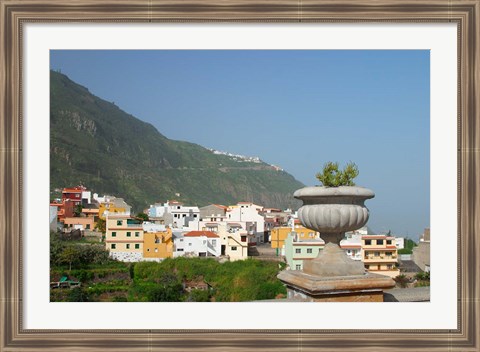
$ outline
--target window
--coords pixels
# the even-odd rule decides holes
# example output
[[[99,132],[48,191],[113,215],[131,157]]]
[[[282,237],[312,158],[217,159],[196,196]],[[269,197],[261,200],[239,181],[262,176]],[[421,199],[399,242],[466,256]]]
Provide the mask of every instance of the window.
[[[185,240],[182,238],[181,237],[180,242],[183,242]]]
[[[139,232],[135,232],[135,237],[139,237]]]
[[[126,249],[130,249],[130,244],[126,244]]]
[[[389,245],[391,245],[392,244],[392,240],[386,240],[386,244]]]
[[[382,240],[378,240],[376,241],[377,245],[383,245],[384,241]]]
[[[155,253],[158,253],[158,248],[155,248],[154,252],[155,250]]]
[[[131,237],[131,232],[127,232],[126,235],[127,237]]]
[[[385,252],[386,256],[390,257],[391,255],[392,257],[392,252],[386,252],[386,254]]]
[[[185,218],[186,216],[186,214],[183,214],[182,217]]]
[[[347,250],[347,254],[351,254],[351,250]]]
[[[365,245],[371,245],[371,240],[365,240]]]
[[[147,249],[147,252],[150,252],[150,249]]]
[[[312,248],[307,248],[307,253],[312,253]]]
[[[296,265],[296,270],[301,270],[301,265],[299,264]]]
[[[116,244],[111,244],[111,249],[116,249]]]
[[[135,244],[135,249],[139,249],[140,248],[140,244]]]
[[[380,252],[374,252],[374,256],[376,257],[380,256]]]
[[[297,248],[296,250],[295,248],[295,253],[299,254],[300,252],[301,254],[301,248]]]
[[[174,214],[174,218],[177,218],[178,216],[178,214]]]
[[[177,205],[177,209],[180,209],[182,207],[178,206]]]
[[[177,251],[180,252],[184,251],[184,249],[182,248],[177,248]]]
[[[388,264],[387,267],[388,270],[390,270],[394,267],[390,264]]]
[[[313,232],[309,232],[309,237],[312,238],[314,237],[314,233]]]
[[[112,232],[112,237],[116,237],[116,232]]]
[[[192,246],[192,243],[188,243],[189,246]]]
[[[117,226],[121,226],[123,222],[122,220],[117,220]]]
[[[86,229],[90,229],[90,224],[87,224],[86,227]]]
[[[197,214],[194,214],[193,217],[196,218],[197,218]]]
[[[368,269],[370,268],[370,265],[365,265],[365,268]]]
[[[237,247],[236,246],[232,246],[231,249],[232,251],[236,251],[237,249]]]
[[[212,241],[212,245],[215,246],[216,246],[216,239],[213,239]]]

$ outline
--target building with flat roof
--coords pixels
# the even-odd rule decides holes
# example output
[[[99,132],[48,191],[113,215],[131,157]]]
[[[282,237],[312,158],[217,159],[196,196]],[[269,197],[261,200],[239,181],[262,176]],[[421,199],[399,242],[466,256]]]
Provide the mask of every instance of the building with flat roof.
[[[316,258],[321,250],[325,247],[325,243],[322,239],[318,238],[309,238],[301,239],[299,233],[293,232],[289,232],[284,242],[285,252],[285,258],[290,270],[303,270],[303,264],[305,260],[310,260]]]

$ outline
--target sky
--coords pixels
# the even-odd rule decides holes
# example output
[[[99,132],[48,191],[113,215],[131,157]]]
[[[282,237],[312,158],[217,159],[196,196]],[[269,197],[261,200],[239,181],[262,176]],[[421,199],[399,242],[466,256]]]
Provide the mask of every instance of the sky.
[[[357,185],[372,189],[377,196],[365,202],[370,211],[369,225],[377,234],[389,231],[397,235],[416,239],[430,223],[430,54],[427,50],[58,50],[51,50],[50,68],[62,72],[100,98],[114,103],[124,111],[153,125],[167,138],[196,143],[206,147],[248,156],[257,156],[264,161],[281,167],[307,186],[320,185],[315,175],[327,161],[338,161],[341,167],[350,161],[357,163],[360,173],[355,181]]]

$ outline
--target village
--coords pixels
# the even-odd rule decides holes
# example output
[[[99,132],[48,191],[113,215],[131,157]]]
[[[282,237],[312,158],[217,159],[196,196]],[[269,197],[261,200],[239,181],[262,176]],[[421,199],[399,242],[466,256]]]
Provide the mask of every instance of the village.
[[[289,209],[284,210],[264,207],[250,202],[239,202],[233,205],[212,204],[202,207],[190,206],[174,200],[154,204],[137,215],[131,213],[131,208],[124,199],[109,195],[99,196],[82,186],[61,189],[61,197],[50,203],[50,229],[64,237],[81,237],[94,238],[103,243],[111,258],[122,262],[161,261],[167,258],[186,257],[210,257],[222,261],[236,261],[252,258],[285,262],[288,270],[302,270],[304,261],[315,258],[325,245],[319,233],[302,226],[295,212]],[[430,232],[427,228],[411,254],[400,255],[405,246],[405,238],[396,236],[390,233],[374,234],[369,227],[365,226],[358,230],[346,233],[339,245],[353,261],[363,261],[366,271],[395,278],[401,275],[401,271],[420,272],[430,272],[429,263]]]

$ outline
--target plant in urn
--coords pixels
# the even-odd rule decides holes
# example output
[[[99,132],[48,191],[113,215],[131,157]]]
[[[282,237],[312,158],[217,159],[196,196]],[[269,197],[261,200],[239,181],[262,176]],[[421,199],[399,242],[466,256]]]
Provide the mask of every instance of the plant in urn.
[[[327,243],[316,259],[304,261],[303,273],[325,277],[332,277],[358,275],[363,275],[365,271],[363,263],[351,260],[339,246],[340,241],[344,238],[346,232],[361,228],[367,223],[370,213],[364,204],[365,200],[370,199],[375,196],[372,190],[354,185],[353,180],[358,174],[358,167],[353,163],[348,163],[343,170],[339,170],[338,163],[329,162],[324,165],[322,172],[315,175],[323,186],[306,187],[298,190],[294,193],[294,197],[303,201],[303,205],[298,212],[298,216],[303,226],[319,232],[321,238]]]

